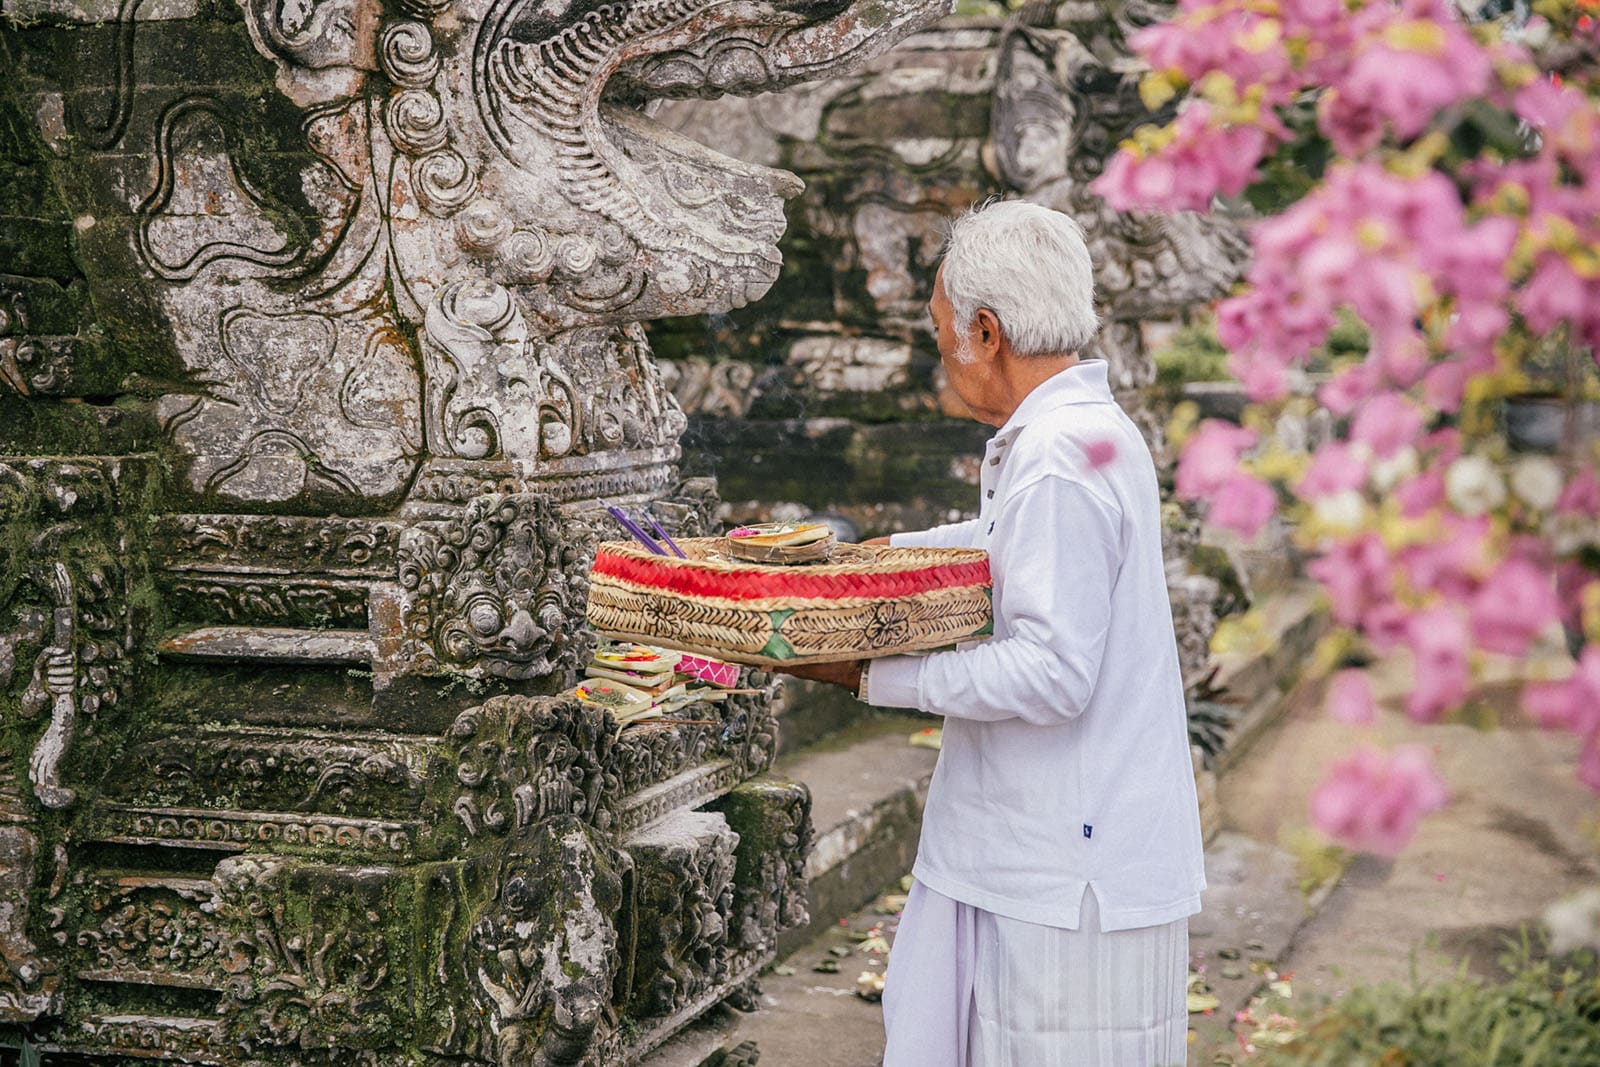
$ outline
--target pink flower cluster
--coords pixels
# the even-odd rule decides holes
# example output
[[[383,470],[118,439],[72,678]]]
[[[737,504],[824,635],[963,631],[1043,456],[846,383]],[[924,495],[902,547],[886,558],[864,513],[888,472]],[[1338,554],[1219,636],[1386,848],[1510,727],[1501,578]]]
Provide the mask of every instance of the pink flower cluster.
[[[1584,92],[1541,78],[1521,88],[1515,96],[1515,112],[1540,133],[1539,152],[1531,159],[1475,169],[1477,199],[1489,203],[1502,189],[1514,189],[1528,204],[1524,229],[1536,254],[1529,276],[1517,295],[1516,307],[1532,331],[1548,332],[1567,322],[1587,345],[1600,351],[1600,231],[1600,108]]]
[[[1152,68],[1152,90],[1186,84],[1194,89],[1167,130],[1140,130],[1095,186],[1116,209],[1201,209],[1245,189],[1272,153],[1292,168],[1319,138],[1333,160],[1298,202],[1253,226],[1247,284],[1216,308],[1217,335],[1230,354],[1230,368],[1259,408],[1250,423],[1263,428],[1288,406],[1294,371],[1326,343],[1339,316],[1352,313],[1369,331],[1367,357],[1338,367],[1316,390],[1317,400],[1342,421],[1340,435],[1299,459],[1260,432],[1214,421],[1201,424],[1185,448],[1175,477],[1178,496],[1207,502],[1209,522],[1251,538],[1287,503],[1335,621],[1366,655],[1402,654],[1412,670],[1403,710],[1416,721],[1437,722],[1469,699],[1482,655],[1521,657],[1560,626],[1594,639],[1600,578],[1592,562],[1600,544],[1600,449],[1583,444],[1554,458],[1509,454],[1494,425],[1498,392],[1515,387],[1506,367],[1553,335],[1590,354],[1600,349],[1600,82],[1590,71],[1568,80],[1539,74],[1531,52],[1462,22],[1449,0],[1181,0],[1176,18],[1136,33],[1131,42]],[[1319,824],[1348,843],[1393,852],[1444,795],[1424,751],[1392,757],[1362,752],[1337,768],[1314,802]],[[1590,645],[1570,679],[1528,686],[1524,701],[1538,721],[1582,737],[1579,776],[1600,792],[1600,648]],[[1329,688],[1329,714],[1354,727],[1373,721],[1376,705],[1363,670],[1339,671]],[[1516,134],[1463,161],[1450,135],[1467,116],[1494,116]],[[1568,48],[1600,53],[1600,33],[1592,23],[1568,29]]]
[[[1592,645],[1584,650],[1571,677],[1565,681],[1532,683],[1524,693],[1524,707],[1535,720],[1547,728],[1567,730],[1578,734],[1583,739],[1578,764],[1578,777],[1593,790],[1600,791],[1600,649]]]
[[[1231,368],[1255,400],[1280,399],[1288,390],[1287,370],[1325,341],[1339,307],[1353,310],[1371,330],[1372,352],[1367,371],[1344,378],[1326,400],[1347,411],[1382,389],[1423,383],[1427,397],[1440,409],[1459,403],[1462,378],[1454,369],[1436,370],[1428,339],[1420,325],[1424,310],[1441,296],[1450,298],[1455,317],[1445,340],[1453,356],[1438,366],[1480,373],[1493,368],[1493,343],[1509,321],[1504,305],[1512,283],[1505,269],[1518,233],[1514,221],[1497,215],[1471,223],[1454,184],[1437,171],[1404,178],[1373,162],[1336,165],[1321,186],[1284,212],[1255,229],[1248,291],[1218,306],[1218,336],[1232,354]],[[1420,433],[1416,419],[1406,424]]]
[[[1199,428],[1185,450],[1177,468],[1175,489],[1180,499],[1209,499],[1208,520],[1214,525],[1234,531],[1246,538],[1254,537],[1278,509],[1277,495],[1265,481],[1239,470],[1238,463],[1241,454],[1256,443],[1257,436],[1254,432],[1220,420],[1207,420]]]
[[[1215,195],[1239,195],[1254,179],[1261,160],[1273,146],[1272,135],[1263,126],[1235,125],[1214,122],[1212,105],[1196,100],[1185,107],[1168,131],[1172,138],[1160,150],[1140,158],[1129,150],[1115,154],[1094,187],[1114,209],[1126,211],[1158,204],[1164,210],[1208,210]]]
[[[1520,58],[1522,52],[1502,45],[1492,52],[1479,44],[1444,0],[1369,0],[1351,10],[1337,0],[1293,0],[1269,6],[1246,0],[1221,0],[1215,3],[1184,3],[1177,18],[1135,33],[1129,43],[1159,75],[1198,85],[1226,85],[1235,100],[1253,100],[1255,108],[1208,109],[1200,100],[1188,100],[1178,117],[1179,135],[1156,152],[1119,155],[1095,187],[1116,209],[1205,209],[1214,195],[1234,195],[1247,184],[1238,171],[1255,167],[1274,144],[1290,136],[1274,112],[1307,93],[1319,93],[1318,129],[1345,157],[1359,157],[1377,147],[1387,132],[1404,141],[1420,135],[1442,109],[1490,91],[1494,58]],[[1199,166],[1194,179],[1180,182],[1169,177],[1183,162]],[[1217,179],[1207,190],[1199,177]],[[1241,137],[1244,130],[1255,130],[1256,138]],[[1140,171],[1161,175],[1147,180]]]
[[[1329,837],[1353,849],[1395,856],[1410,842],[1422,817],[1445,806],[1449,795],[1435,768],[1430,751],[1415,745],[1398,747],[1391,755],[1364,746],[1335,765],[1311,798],[1312,822]]]

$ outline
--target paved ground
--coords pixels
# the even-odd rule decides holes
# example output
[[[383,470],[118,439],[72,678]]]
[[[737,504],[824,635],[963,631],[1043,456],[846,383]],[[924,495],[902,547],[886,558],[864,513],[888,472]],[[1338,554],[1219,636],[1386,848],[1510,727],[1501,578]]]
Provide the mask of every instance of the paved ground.
[[[1327,761],[1348,750],[1358,738],[1322,716],[1319,693],[1303,691],[1280,724],[1267,732],[1221,782],[1221,798],[1228,830],[1214,842],[1207,861],[1212,885],[1203,914],[1191,923],[1192,949],[1222,1005],[1210,1018],[1199,1016],[1191,1064],[1207,1064],[1233,1044],[1225,1023],[1268,971],[1291,973],[1296,1005],[1337,995],[1354,983],[1447,974],[1465,960],[1471,969],[1490,974],[1504,937],[1537,917],[1553,899],[1600,880],[1600,803],[1573,779],[1574,740],[1538,732],[1506,715],[1504,699],[1485,701],[1485,712],[1501,715],[1507,724],[1489,732],[1462,725],[1417,727],[1391,711],[1370,732],[1383,742],[1416,741],[1433,746],[1455,793],[1451,807],[1427,821],[1410,849],[1393,862],[1358,857],[1337,884],[1308,898],[1300,894],[1293,843],[1305,824],[1306,799]],[[739,1035],[758,1041],[763,1067],[877,1067],[882,1045],[881,1010],[854,993],[860,973],[882,973],[882,954],[858,939],[878,931],[893,939],[892,900],[818,936],[763,979],[762,1010],[744,1019]]]
[[[1499,729],[1481,730],[1465,725],[1416,726],[1394,711],[1386,712],[1371,733],[1385,743],[1414,742],[1433,746],[1441,772],[1454,791],[1451,806],[1424,822],[1411,846],[1392,862],[1366,857],[1357,859],[1314,917],[1302,929],[1282,966],[1295,972],[1297,990],[1335,997],[1354,981],[1403,980],[1414,970],[1423,978],[1450,973],[1464,957],[1477,972],[1489,975],[1505,934],[1537,919],[1550,902],[1600,880],[1600,802],[1573,778],[1576,739],[1536,730],[1509,710],[1504,693],[1483,701],[1480,711],[1503,722]],[[1349,730],[1327,720],[1315,704],[1306,701],[1221,784],[1222,804],[1233,827],[1259,840],[1275,840],[1303,824],[1307,798],[1320,768],[1355,742]],[[1402,691],[1396,678],[1385,687],[1392,696]]]

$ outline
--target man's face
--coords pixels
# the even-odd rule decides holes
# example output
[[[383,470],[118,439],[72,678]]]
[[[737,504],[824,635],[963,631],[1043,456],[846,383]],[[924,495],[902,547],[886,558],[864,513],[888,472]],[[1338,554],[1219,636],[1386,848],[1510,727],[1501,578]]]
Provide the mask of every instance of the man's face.
[[[976,329],[976,322],[966,331],[959,331],[954,320],[953,307],[946,294],[943,284],[943,267],[936,274],[933,291],[928,307],[943,368],[951,387],[974,414],[981,409],[976,402],[984,395],[983,386],[987,377],[987,368],[982,365],[971,335]]]

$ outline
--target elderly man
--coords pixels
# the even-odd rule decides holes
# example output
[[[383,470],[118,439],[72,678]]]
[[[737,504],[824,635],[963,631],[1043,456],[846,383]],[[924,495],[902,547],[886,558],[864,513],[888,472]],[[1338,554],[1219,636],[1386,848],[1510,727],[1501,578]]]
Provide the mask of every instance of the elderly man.
[[[976,419],[1000,428],[986,448],[977,519],[892,538],[892,544],[984,547],[990,552],[995,619],[994,638],[947,652],[796,669],[795,674],[849,686],[874,705],[914,708],[944,717],[943,747],[930,789],[911,891],[891,956],[884,1001],[887,1036],[885,1067],[1161,1067],[1186,1061],[1187,917],[1197,912],[1204,883],[1198,808],[1192,776],[1181,678],[1164,575],[1157,479],[1147,445],[1110,393],[1105,363],[1077,357],[1097,329],[1090,258],[1077,224],[1063,214],[1020,201],[977,208],[954,224],[929,306],[945,373]]]

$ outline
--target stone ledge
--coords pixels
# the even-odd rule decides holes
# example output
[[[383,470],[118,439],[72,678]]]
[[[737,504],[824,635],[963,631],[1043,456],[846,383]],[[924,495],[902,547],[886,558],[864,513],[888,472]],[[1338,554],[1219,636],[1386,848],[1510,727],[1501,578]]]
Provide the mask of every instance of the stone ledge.
[[[923,808],[937,755],[933,750],[911,746],[908,738],[930,720],[895,717],[865,720],[828,742],[779,761],[775,772],[807,784],[813,795],[813,822],[818,832],[807,864],[809,924],[786,933],[779,939],[778,954],[783,956],[871,899],[911,867],[919,834]]]
[[[1328,626],[1328,616],[1315,586],[1302,582],[1265,601],[1258,607],[1267,635],[1260,650],[1252,653],[1214,656],[1219,669],[1212,683],[1244,710],[1228,731],[1224,745],[1215,760],[1215,771],[1222,776],[1280,715],[1288,703],[1286,697],[1299,681],[1306,662]]]

